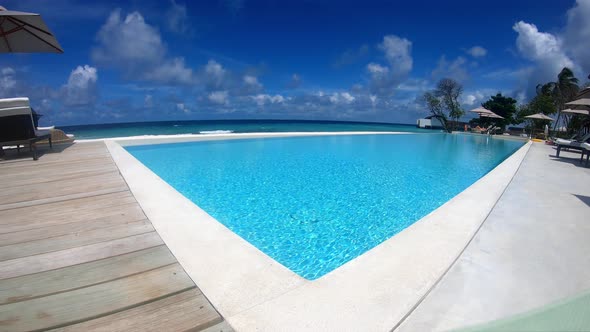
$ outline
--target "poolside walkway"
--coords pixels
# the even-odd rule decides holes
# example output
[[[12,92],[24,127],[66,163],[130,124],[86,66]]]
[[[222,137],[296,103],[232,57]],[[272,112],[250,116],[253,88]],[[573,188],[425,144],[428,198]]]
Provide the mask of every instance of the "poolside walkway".
[[[7,153],[7,159],[0,162],[0,331],[21,331],[55,329],[62,331],[120,330],[155,331],[196,331],[200,330],[231,331],[229,327],[185,272],[156,232],[125,183],[103,142],[55,146],[50,153],[46,147],[39,150],[42,155],[37,162],[23,156],[15,159],[13,152]]]
[[[542,307],[560,300],[586,293],[590,286],[590,168],[582,167],[579,162],[580,153],[562,152],[560,158],[555,158],[555,148],[538,143],[533,143],[519,170],[471,243],[441,281],[395,331],[445,331],[470,326],[508,317]],[[512,323],[502,330],[518,330],[518,324]],[[500,324],[493,327],[484,330],[498,330]],[[551,325],[545,324],[547,330]]]

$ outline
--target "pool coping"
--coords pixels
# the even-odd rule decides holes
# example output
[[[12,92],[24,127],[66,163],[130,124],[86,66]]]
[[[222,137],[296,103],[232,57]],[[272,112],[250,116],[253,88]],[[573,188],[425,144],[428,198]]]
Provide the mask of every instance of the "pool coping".
[[[194,135],[106,139],[105,143],[133,194],[164,241],[193,280],[227,321],[237,330],[360,330],[388,330],[400,322],[419,302],[437,282],[459,256],[480,227],[518,169],[531,144],[527,143],[485,176],[443,205],[401,232],[346,264],[314,281],[303,279],[232,232],[174,189],[128,153],[122,146],[209,140],[274,137],[367,134],[400,134],[393,132],[349,132],[323,133],[269,133]]]

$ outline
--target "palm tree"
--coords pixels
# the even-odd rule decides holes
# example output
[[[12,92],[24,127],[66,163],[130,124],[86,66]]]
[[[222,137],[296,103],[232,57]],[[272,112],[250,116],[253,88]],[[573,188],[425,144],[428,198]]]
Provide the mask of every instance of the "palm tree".
[[[557,77],[557,81],[548,83],[551,87],[550,86],[551,93],[554,98],[558,111],[558,115],[554,125],[554,130],[556,129],[559,122],[562,110],[565,109],[565,103],[571,101],[577,95],[579,91],[578,80],[571,69],[564,67],[558,75]],[[566,128],[569,122],[566,117]]]

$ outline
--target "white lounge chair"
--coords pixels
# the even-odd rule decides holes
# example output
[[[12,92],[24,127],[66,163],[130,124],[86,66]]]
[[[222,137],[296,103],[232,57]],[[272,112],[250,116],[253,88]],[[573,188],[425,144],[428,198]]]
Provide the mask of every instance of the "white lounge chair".
[[[587,133],[587,134],[577,141],[573,140],[557,139],[555,142],[557,146],[556,158],[557,157],[559,157],[561,149],[563,148],[568,149],[580,150],[584,150],[585,149],[580,146],[584,143],[586,143],[590,142],[590,133]]]
[[[35,127],[33,117],[28,98],[24,97],[20,98],[16,98],[0,99],[0,150],[5,146],[16,146],[20,153],[20,145],[28,146],[33,155],[34,160],[38,159],[36,147],[36,143],[42,140],[48,140],[50,147],[52,147],[51,130],[39,130]]]

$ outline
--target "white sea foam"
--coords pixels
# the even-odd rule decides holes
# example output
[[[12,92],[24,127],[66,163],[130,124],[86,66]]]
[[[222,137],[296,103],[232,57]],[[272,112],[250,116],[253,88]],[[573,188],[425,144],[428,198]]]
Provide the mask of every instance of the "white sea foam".
[[[201,131],[198,133],[203,134],[222,134],[233,133],[233,130],[213,130],[211,131]]]

